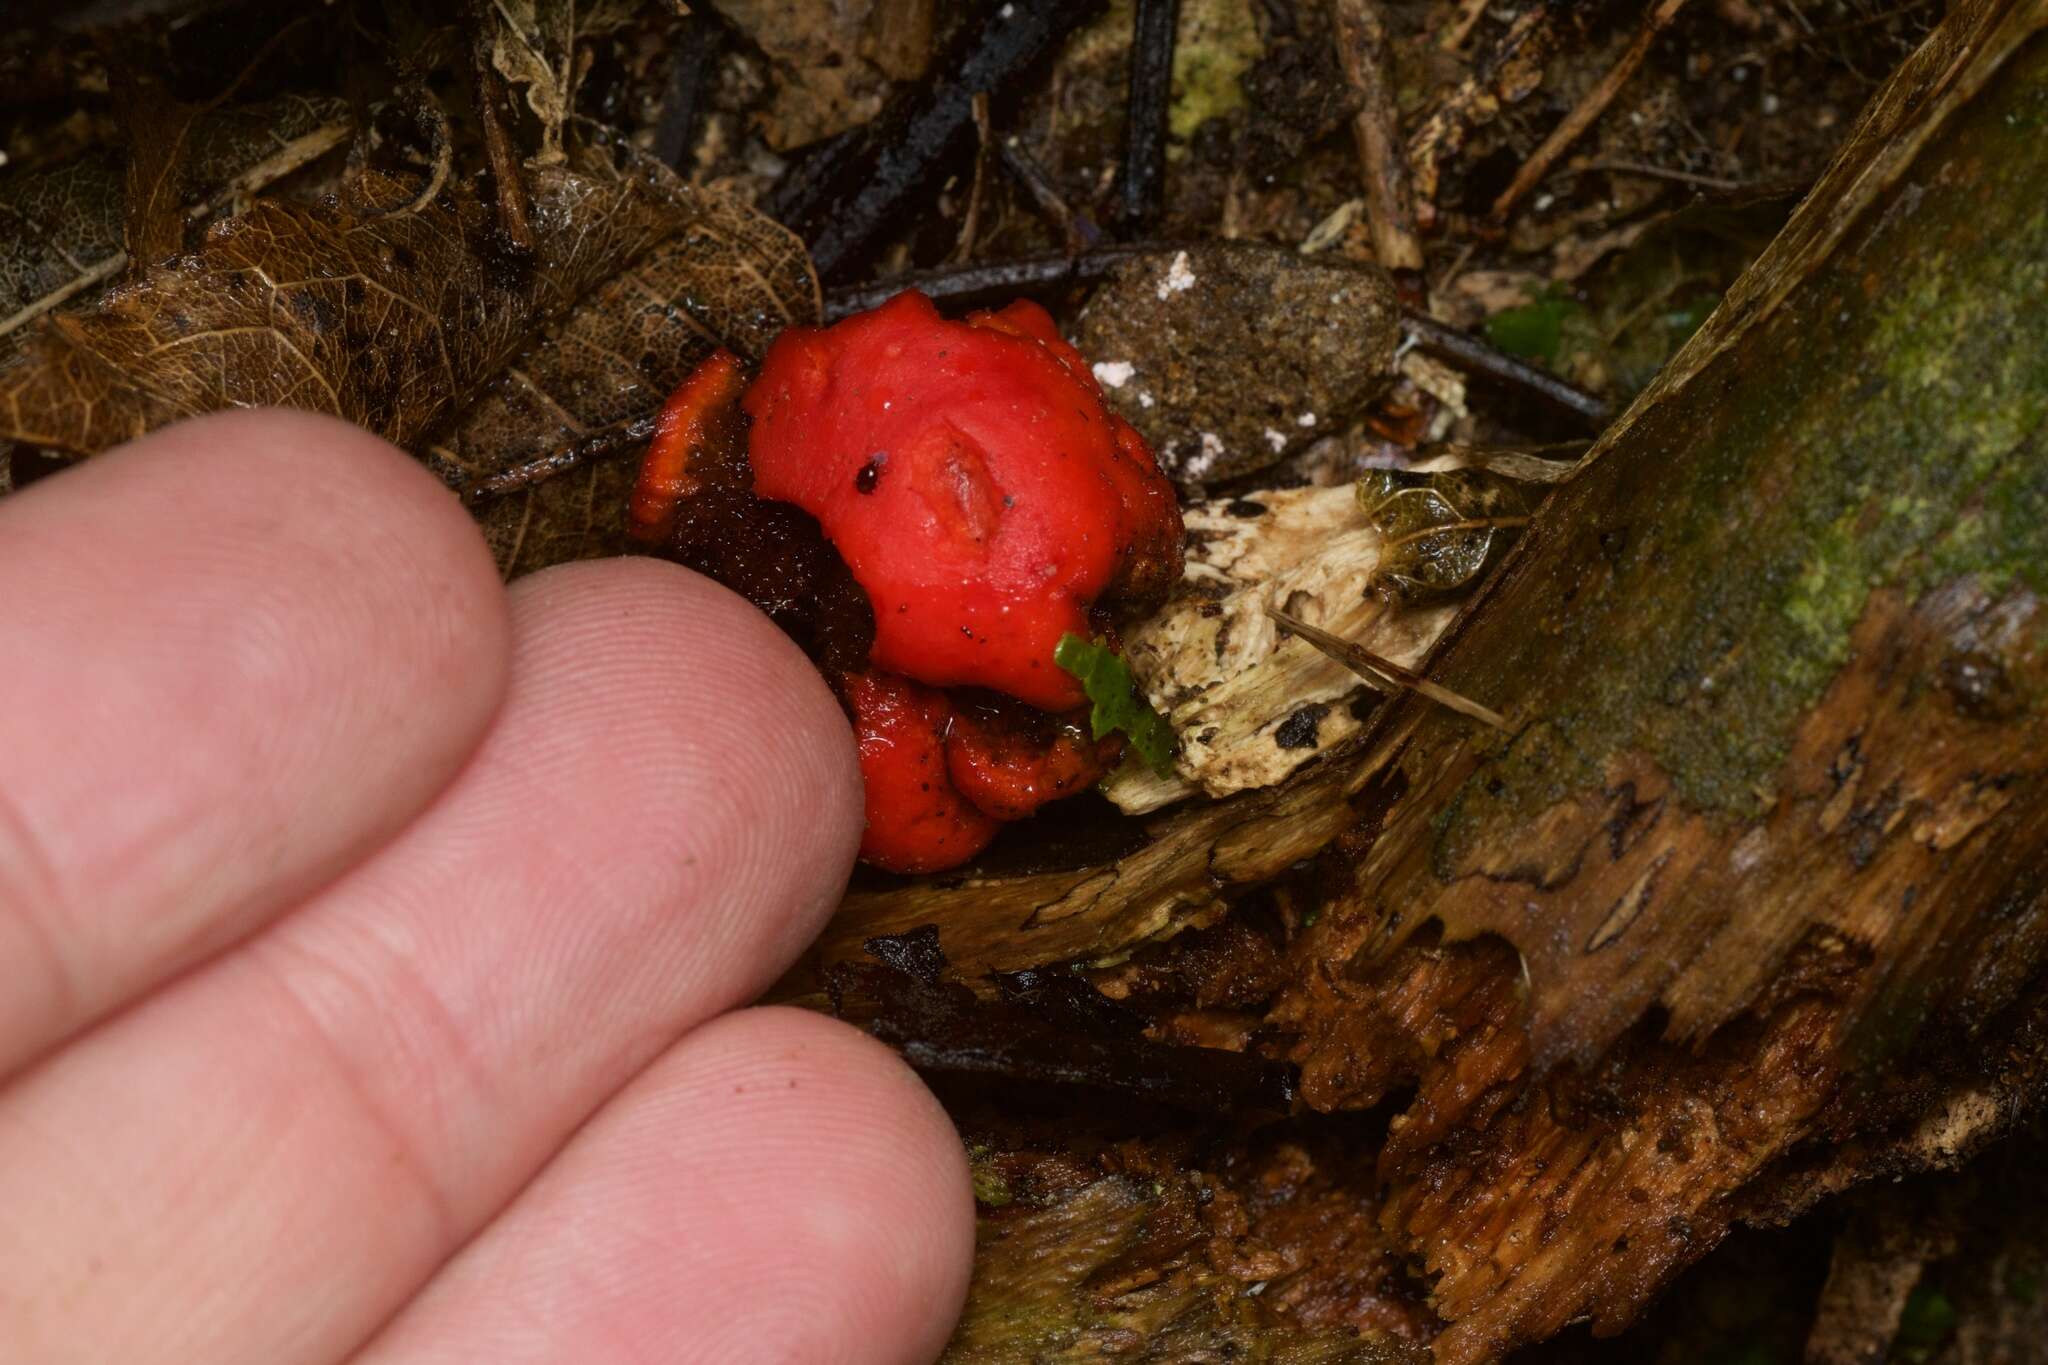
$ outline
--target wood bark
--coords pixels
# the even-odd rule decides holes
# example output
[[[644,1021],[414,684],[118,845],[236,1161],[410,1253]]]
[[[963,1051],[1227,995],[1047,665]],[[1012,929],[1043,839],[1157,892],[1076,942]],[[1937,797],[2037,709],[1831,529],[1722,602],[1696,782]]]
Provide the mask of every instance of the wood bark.
[[[1238,1038],[1294,1060],[1312,1110],[1368,1110],[1415,1086],[1376,1156],[1375,1218],[1432,1278],[1440,1365],[1474,1365],[1582,1318],[1613,1332],[1738,1220],[1782,1218],[1869,1174],[1953,1161],[2040,1096],[2048,953],[2048,257],[2048,3],[1962,3],[1876,99],[1834,166],[1701,332],[1587,458],[1449,635],[1430,675],[1511,718],[1500,738],[1414,697],[1390,704],[1360,743],[1281,788],[1157,820],[1150,845],[1108,866],[972,885],[871,892],[851,899],[819,959],[850,955],[863,935],[937,921],[963,975],[1076,957],[1098,961],[1223,912],[1232,896],[1318,850],[1338,889],[1290,951],[1288,980]],[[1016,1314],[1017,1286],[985,1273],[957,1359],[1029,1359],[1038,1312]],[[1014,1356],[986,1347],[1000,1321]]]

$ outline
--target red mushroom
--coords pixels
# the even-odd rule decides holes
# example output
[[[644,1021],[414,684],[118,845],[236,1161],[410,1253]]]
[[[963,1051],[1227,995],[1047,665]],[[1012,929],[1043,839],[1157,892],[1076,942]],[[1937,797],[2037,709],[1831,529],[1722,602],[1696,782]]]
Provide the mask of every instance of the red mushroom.
[[[1054,717],[1019,706],[956,703],[946,745],[948,772],[954,788],[983,812],[1006,822],[1027,818],[1043,804],[1085,791],[1109,771],[1122,749],[1121,737],[1113,734],[1098,741],[1091,736],[1085,711]]]
[[[957,790],[948,772],[946,740],[953,709],[944,694],[894,675],[872,671],[842,675],[838,691],[851,710],[864,785],[867,822],[860,850],[861,859],[891,872],[929,872],[955,866],[987,847],[1001,823],[976,807]]]
[[[1081,682],[1054,660],[1063,636],[1090,634],[1090,612],[1105,601],[1137,605],[1162,597],[1181,573],[1182,525],[1173,492],[1135,430],[1105,409],[1085,362],[1037,305],[1026,303],[948,323],[921,294],[909,293],[828,329],[791,328],[772,347],[751,387],[737,358],[722,350],[696,368],[666,404],[643,462],[629,517],[633,535],[743,593],[797,637],[826,668],[853,718],[868,803],[862,859],[886,870],[927,873],[962,863],[987,846],[1001,824],[1094,784],[1119,755],[1121,740],[1091,735]],[[937,688],[964,685],[1007,695],[955,700]]]
[[[774,343],[743,403],[753,420],[748,450],[759,495],[796,504],[815,517],[868,596],[875,614],[874,666],[935,685],[988,687],[1051,711],[1071,709],[1084,700],[1078,681],[1054,665],[1053,650],[1063,634],[1089,634],[1088,611],[1099,599],[1155,598],[1181,573],[1181,524],[1172,490],[1134,430],[1105,409],[1088,368],[1039,307],[1025,301],[960,322],[945,321],[924,295],[906,291],[879,308],[824,329],[791,328]]]
[[[736,406],[746,386],[746,375],[738,356],[722,348],[695,367],[670,396],[656,420],[655,433],[645,453],[629,508],[628,531],[638,541],[660,541],[672,528],[678,503],[704,488],[707,472],[695,467],[705,447],[735,439],[738,415]]]

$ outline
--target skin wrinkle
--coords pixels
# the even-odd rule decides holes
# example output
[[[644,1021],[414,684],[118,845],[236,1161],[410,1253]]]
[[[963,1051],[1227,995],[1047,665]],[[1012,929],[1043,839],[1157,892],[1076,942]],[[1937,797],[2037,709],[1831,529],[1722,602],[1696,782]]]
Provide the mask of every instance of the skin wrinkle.
[[[377,1097],[378,1088],[364,1069],[365,1059],[351,1059],[349,1048],[339,1039],[286,976],[272,971],[268,976],[272,994],[301,1020],[307,1037],[319,1045],[318,1051],[369,1130],[395,1158],[388,1166],[402,1174],[418,1193],[423,1204],[431,1212],[435,1244],[446,1247],[460,1244],[467,1221],[458,1211],[457,1201],[436,1174],[435,1166],[409,1133],[409,1125]]]
[[[0,784],[0,920],[19,930],[13,937],[25,940],[38,961],[24,965],[12,954],[4,955],[10,971],[46,988],[38,1007],[27,1011],[66,1017],[76,1014],[84,997],[80,976],[61,947],[62,939],[48,919],[49,908],[63,904],[57,871],[12,792]]]

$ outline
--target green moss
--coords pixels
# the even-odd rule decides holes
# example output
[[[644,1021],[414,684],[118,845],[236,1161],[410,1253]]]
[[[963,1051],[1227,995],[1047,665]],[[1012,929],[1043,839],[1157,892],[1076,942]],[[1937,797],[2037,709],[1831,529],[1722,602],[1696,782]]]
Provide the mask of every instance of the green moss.
[[[1253,0],[1183,0],[1177,30],[1169,121],[1170,133],[1177,139],[1186,140],[1205,122],[1246,106],[1241,78],[1262,53],[1264,47],[1253,10]]]
[[[1796,726],[1847,660],[1851,632],[1880,586],[1920,592],[1969,577],[1996,593],[2017,582],[2048,591],[2048,246],[2048,169],[2032,139],[2048,101],[2048,42],[2037,41],[1975,106],[1964,111],[1815,276],[1797,285],[1776,313],[1632,431],[1625,449],[1560,494],[1557,524],[1571,533],[1528,567],[1541,623],[1503,622],[1497,635],[1475,630],[1446,680],[1484,701],[1542,718],[1467,782],[1444,815],[1436,865],[1448,874],[1500,823],[1527,820],[1563,796],[1602,785],[1610,758],[1637,751],[1656,761],[1692,809],[1744,818],[1766,801]]]
[[[1954,1304],[1939,1289],[1923,1284],[1913,1290],[1904,1309],[1892,1346],[1891,1359],[1913,1365],[1931,1358],[1953,1333],[1959,1320]]]

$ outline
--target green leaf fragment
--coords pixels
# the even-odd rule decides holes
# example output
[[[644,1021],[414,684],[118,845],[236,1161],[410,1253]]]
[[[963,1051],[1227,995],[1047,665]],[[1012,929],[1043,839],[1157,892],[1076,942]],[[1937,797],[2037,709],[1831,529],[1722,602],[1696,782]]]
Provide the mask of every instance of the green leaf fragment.
[[[1063,636],[1054,650],[1054,663],[1080,681],[1092,705],[1090,721],[1092,733],[1097,740],[1117,730],[1124,733],[1132,749],[1162,778],[1172,774],[1175,739],[1170,725],[1140,693],[1126,661],[1107,646],[1070,633]]]
[[[1545,362],[1553,362],[1559,353],[1566,321],[1583,310],[1578,303],[1554,285],[1529,304],[1504,310],[1486,319],[1485,328],[1489,340],[1500,349],[1520,356]]]
[[[1922,1283],[1913,1290],[1904,1308],[1893,1344],[1893,1358],[1911,1362],[1924,1361],[1932,1356],[1954,1331],[1958,1322],[1958,1314],[1954,1305],[1940,1289]]]

